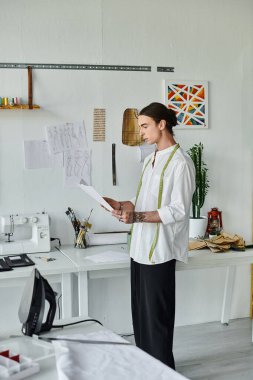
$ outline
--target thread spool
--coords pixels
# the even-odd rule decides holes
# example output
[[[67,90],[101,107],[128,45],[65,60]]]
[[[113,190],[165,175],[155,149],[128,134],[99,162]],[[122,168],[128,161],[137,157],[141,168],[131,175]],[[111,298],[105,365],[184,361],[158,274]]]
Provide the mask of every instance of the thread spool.
[[[2,105],[4,106],[8,106],[8,98],[7,97],[3,97],[2,100]]]
[[[9,98],[9,104],[10,106],[14,106],[14,98]]]

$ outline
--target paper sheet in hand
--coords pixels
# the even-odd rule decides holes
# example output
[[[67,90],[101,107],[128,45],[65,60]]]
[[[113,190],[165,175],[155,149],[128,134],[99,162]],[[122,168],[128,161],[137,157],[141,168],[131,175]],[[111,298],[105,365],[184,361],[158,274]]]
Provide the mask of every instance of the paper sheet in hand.
[[[91,197],[107,209],[107,210],[112,211],[113,211],[113,209],[102,197],[92,186],[88,186],[81,184],[79,184],[79,187],[84,191]]]

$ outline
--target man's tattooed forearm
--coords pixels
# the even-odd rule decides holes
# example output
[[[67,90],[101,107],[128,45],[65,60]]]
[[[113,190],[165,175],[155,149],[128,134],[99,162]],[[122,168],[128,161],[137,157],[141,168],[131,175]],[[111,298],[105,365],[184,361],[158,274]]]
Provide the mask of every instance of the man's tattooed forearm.
[[[146,218],[145,212],[134,212],[133,215],[133,223],[138,223],[145,222],[145,216]]]

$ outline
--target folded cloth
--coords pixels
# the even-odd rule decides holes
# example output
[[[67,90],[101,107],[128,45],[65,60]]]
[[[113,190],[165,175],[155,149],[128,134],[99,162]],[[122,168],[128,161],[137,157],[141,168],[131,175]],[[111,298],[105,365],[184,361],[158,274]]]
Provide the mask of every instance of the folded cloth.
[[[80,340],[123,342],[128,342],[109,330],[104,329],[100,331],[84,334],[66,335],[58,338],[74,339],[78,342],[73,342],[61,340],[53,342],[56,354],[56,358],[58,375],[59,380],[117,380],[152,380],[156,379],[163,380],[185,380],[187,379],[164,364],[133,345],[105,344],[98,344],[80,343]]]
[[[221,234],[210,239],[199,239],[192,241],[189,242],[188,250],[193,250],[205,248],[209,248],[213,253],[225,252],[232,248],[232,249],[239,250],[245,250],[245,243],[244,238],[236,234],[232,235],[225,232],[222,232]]]
[[[207,242],[204,240],[200,240],[201,239],[197,240],[193,240],[189,241],[188,248],[190,250],[196,250],[204,248],[208,247],[207,246]]]

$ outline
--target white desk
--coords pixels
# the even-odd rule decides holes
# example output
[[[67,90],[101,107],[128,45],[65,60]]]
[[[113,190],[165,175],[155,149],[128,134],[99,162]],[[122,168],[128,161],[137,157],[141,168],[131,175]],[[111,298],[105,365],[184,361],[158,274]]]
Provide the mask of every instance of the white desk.
[[[39,271],[52,283],[61,283],[62,293],[62,317],[67,318],[72,316],[72,274],[76,273],[78,276],[78,294],[79,316],[89,315],[88,304],[88,278],[109,278],[117,276],[125,276],[129,274],[130,261],[128,258],[124,261],[100,263],[95,263],[90,260],[86,259],[87,256],[94,255],[100,252],[111,250],[123,252],[127,252],[127,244],[116,245],[96,246],[85,249],[77,249],[70,246],[65,246],[61,248],[61,252],[56,250],[47,254],[34,254],[30,255]],[[253,263],[253,248],[243,252],[236,252],[232,251],[225,253],[214,254],[209,250],[190,251],[189,256],[189,260],[188,264],[177,262],[176,270],[191,270],[223,267],[227,268],[221,316],[221,323],[229,323],[232,295],[236,266]],[[33,267],[21,267],[9,272],[0,272],[0,287],[23,286]],[[54,261],[46,262],[35,257],[38,256],[47,256],[57,259]]]
[[[49,253],[38,253],[28,255],[35,263],[36,268],[39,270],[42,275],[46,277],[49,283],[61,283],[62,301],[62,317],[65,318],[72,317],[72,281],[71,274],[77,272],[76,265],[69,259],[58,250],[55,250]],[[25,281],[29,277],[32,270],[35,267],[33,266],[26,267],[16,268],[11,271],[0,272],[0,288],[9,287],[24,287]],[[38,256],[55,258],[55,260],[47,262],[41,259],[35,258]]]
[[[106,251],[113,251],[128,252],[127,244],[121,244],[117,245],[112,245],[98,246],[90,247],[86,249],[78,249],[71,246],[63,246],[60,251],[75,264],[78,272],[78,296],[79,312],[79,316],[84,315],[89,315],[88,308],[88,279],[101,278],[108,278],[121,276],[128,275],[130,266],[130,259],[126,259],[124,262],[120,260],[115,262],[95,263],[85,257],[89,256]]]
[[[176,270],[190,270],[203,269],[223,267],[227,268],[226,272],[226,276],[223,296],[223,300],[221,316],[221,323],[228,324],[229,322],[231,311],[231,304],[233,292],[233,288],[236,270],[237,266],[249,264],[253,263],[253,249],[249,249],[243,252],[237,251],[229,251],[225,253],[212,253],[208,248],[203,250],[195,250],[189,252],[189,260],[188,264],[177,262]],[[252,343],[253,341],[253,327],[252,329]]]
[[[85,249],[77,249],[70,246],[65,246],[60,249],[65,255],[75,263],[78,269],[79,295],[79,315],[88,315],[88,278],[102,278],[127,275],[130,264],[129,258],[122,262],[122,261],[110,263],[95,263],[85,257],[109,250],[113,250],[127,253],[128,249],[126,244],[119,245],[114,245],[96,246]],[[243,252],[230,251],[225,253],[214,254],[208,249],[189,251],[189,260],[188,264],[177,262],[176,271],[202,269],[222,267],[227,267],[221,316],[221,323],[225,324],[229,324],[234,279],[237,266],[253,263],[253,248]]]

